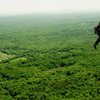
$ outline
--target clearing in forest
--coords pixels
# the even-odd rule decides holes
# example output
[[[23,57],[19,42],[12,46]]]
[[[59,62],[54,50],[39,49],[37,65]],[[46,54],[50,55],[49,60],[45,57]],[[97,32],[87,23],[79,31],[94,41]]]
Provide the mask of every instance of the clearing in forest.
[[[14,55],[12,55],[6,54],[0,51],[0,61],[5,60],[11,58],[16,56]]]

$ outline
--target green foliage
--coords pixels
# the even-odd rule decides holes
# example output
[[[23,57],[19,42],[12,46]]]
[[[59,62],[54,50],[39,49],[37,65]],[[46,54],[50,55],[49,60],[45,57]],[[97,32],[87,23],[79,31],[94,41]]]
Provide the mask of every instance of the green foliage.
[[[51,15],[53,16],[41,15],[21,16],[5,18],[0,18],[0,54],[3,56],[0,56],[0,100],[99,100],[100,96],[100,59],[100,47],[95,51],[92,46],[95,39],[94,34],[93,36],[92,28],[96,25],[98,21],[100,16],[87,14],[85,15]]]

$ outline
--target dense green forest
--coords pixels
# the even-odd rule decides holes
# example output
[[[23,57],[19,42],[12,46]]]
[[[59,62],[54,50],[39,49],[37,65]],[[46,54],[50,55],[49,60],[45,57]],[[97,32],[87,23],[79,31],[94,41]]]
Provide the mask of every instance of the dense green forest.
[[[0,100],[100,100],[100,47],[99,44],[97,50],[93,49],[93,44],[97,37],[93,32],[93,27],[97,25],[100,20],[100,14],[96,13],[90,13],[86,14],[84,13],[82,14],[58,14],[52,15],[48,14],[48,15],[43,14],[29,15],[16,16],[0,17]]]

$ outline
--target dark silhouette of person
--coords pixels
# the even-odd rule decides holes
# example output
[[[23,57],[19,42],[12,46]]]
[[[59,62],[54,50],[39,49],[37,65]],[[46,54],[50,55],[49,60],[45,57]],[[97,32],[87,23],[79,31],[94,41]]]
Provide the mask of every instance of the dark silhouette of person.
[[[94,28],[94,32],[97,36],[98,34],[98,37],[93,46],[96,50],[98,48],[96,46],[99,44],[100,40],[100,21],[99,24],[95,27]]]

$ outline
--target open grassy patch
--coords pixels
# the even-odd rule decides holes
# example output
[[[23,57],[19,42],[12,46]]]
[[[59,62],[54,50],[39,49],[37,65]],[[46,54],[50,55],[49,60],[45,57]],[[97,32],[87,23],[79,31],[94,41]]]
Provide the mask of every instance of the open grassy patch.
[[[0,61],[10,59],[8,58],[12,58],[16,56],[15,55],[11,55],[0,52]]]

